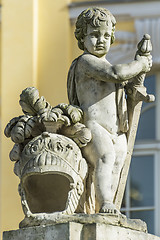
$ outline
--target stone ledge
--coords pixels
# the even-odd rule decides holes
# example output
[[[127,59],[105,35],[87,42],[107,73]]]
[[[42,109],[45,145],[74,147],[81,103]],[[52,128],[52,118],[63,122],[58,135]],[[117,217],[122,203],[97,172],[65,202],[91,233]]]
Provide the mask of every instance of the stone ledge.
[[[20,224],[20,228],[23,228],[35,226],[43,226],[52,225],[71,222],[80,223],[84,225],[85,224],[89,224],[98,223],[102,224],[118,226],[135,230],[143,232],[147,232],[147,227],[146,223],[139,219],[130,219],[125,216],[126,215],[120,214],[108,214],[104,213],[90,214],[78,213],[71,215],[66,215],[59,212],[54,212],[56,213],[49,214],[47,213],[33,214],[28,217],[26,217],[22,220]]]
[[[59,240],[114,240],[150,240],[160,240],[160,238],[150,234],[148,234],[144,232],[133,230],[126,228],[118,226],[113,226],[113,225],[97,223],[89,224],[84,224],[72,222],[67,222],[69,223],[64,223],[52,225],[44,226],[40,226],[24,228],[18,230],[14,230],[6,232],[3,233],[3,240]]]

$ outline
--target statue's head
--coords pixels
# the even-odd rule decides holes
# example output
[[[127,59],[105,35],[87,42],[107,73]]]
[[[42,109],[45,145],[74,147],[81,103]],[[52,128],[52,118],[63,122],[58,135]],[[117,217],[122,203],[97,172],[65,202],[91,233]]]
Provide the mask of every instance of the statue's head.
[[[84,50],[84,42],[83,40],[87,33],[87,26],[90,25],[93,27],[97,27],[101,25],[102,22],[105,22],[107,26],[109,24],[113,25],[112,26],[111,43],[111,44],[113,43],[115,39],[115,34],[114,36],[116,21],[114,17],[107,9],[99,7],[92,7],[94,8],[89,8],[85,10],[78,16],[76,24],[75,36],[78,41],[78,45],[81,50]]]

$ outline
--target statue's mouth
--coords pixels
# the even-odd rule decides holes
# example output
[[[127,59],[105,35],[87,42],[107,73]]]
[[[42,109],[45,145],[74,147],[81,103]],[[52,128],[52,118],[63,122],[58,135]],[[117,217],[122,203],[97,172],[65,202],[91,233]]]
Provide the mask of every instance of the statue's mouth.
[[[66,203],[68,198],[68,193],[70,190],[70,182],[68,178],[62,175],[50,172],[44,173],[30,174],[23,178],[22,183],[25,194],[25,196],[29,209],[32,213],[51,213],[55,212],[64,211],[66,207]]]

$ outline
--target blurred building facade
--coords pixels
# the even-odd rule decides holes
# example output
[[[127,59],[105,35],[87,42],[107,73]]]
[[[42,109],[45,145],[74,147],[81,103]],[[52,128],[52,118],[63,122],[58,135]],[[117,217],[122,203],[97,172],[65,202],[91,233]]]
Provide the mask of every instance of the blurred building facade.
[[[156,102],[148,104],[143,104],[142,112],[129,176],[123,203],[122,210],[129,218],[140,218],[148,223],[149,232],[160,236],[160,129],[160,9],[160,1],[107,0],[103,1],[65,0],[1,0],[1,9],[0,41],[1,61],[0,69],[1,73],[0,86],[1,92],[0,96],[1,112],[0,114],[1,126],[0,190],[0,200],[1,231],[14,229],[18,229],[18,224],[23,218],[20,200],[17,189],[19,180],[13,173],[13,164],[9,159],[9,155],[12,145],[11,141],[3,136],[3,130],[10,119],[14,117],[22,114],[18,103],[20,94],[24,88],[31,86],[37,87],[41,95],[43,96],[54,106],[59,103],[67,102],[66,80],[69,67],[73,59],[82,53],[78,48],[77,43],[74,37],[74,26],[76,18],[82,10],[91,6],[101,6],[110,10],[117,19],[116,36],[116,41],[108,55],[108,59],[113,64],[130,62],[134,57],[138,41],[147,33],[151,35],[153,46],[153,67],[145,82],[148,92],[156,95]]]

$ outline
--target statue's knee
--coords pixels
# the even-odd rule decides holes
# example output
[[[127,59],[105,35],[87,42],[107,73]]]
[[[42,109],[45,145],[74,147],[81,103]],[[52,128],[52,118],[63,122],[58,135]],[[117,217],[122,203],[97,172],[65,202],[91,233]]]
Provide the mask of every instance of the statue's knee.
[[[115,154],[111,152],[106,154],[105,154],[101,157],[101,161],[105,164],[110,164],[114,162],[115,158]]]

